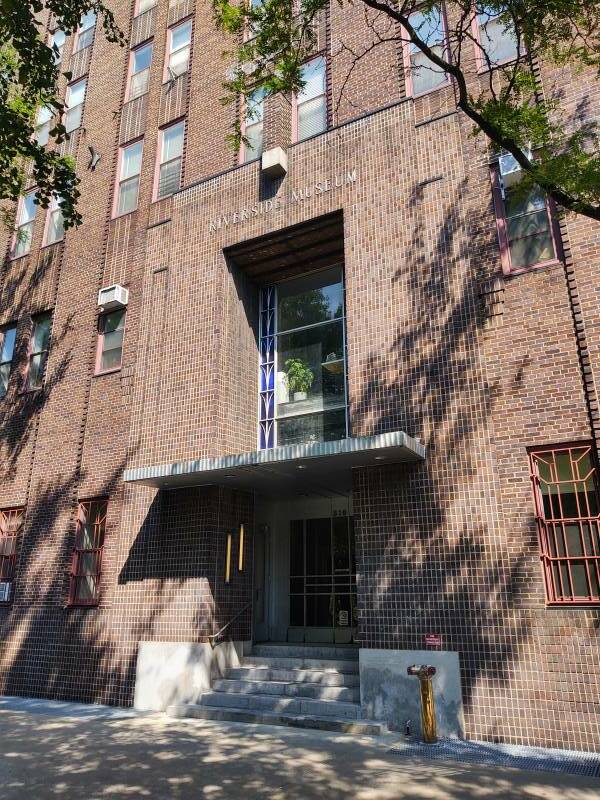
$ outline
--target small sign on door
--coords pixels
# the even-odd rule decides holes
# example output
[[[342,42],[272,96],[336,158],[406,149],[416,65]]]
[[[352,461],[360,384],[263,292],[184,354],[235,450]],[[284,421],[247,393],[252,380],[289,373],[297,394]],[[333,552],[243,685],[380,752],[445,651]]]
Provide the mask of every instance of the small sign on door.
[[[348,626],[349,622],[349,615],[347,610],[339,610],[338,615],[338,626]]]
[[[437,649],[441,649],[442,645],[442,638],[441,634],[431,633],[426,633],[424,636],[424,643],[427,648]]]

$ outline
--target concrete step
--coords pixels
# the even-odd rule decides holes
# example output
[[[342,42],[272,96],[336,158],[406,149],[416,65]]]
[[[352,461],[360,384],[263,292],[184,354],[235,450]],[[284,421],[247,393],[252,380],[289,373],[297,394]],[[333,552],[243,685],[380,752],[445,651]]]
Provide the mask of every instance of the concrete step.
[[[242,658],[242,666],[257,668],[304,669],[309,669],[328,672],[337,672],[358,674],[358,660],[352,659],[326,659],[303,657],[282,657],[266,655],[264,656],[252,655]]]
[[[327,716],[297,715],[267,711],[259,711],[233,707],[228,708],[197,705],[177,705],[171,706],[166,710],[169,716],[179,718],[193,718],[211,720],[287,726],[292,727],[316,729],[360,735],[380,735],[386,731],[384,723],[367,720],[338,718]]]
[[[302,669],[290,669],[262,667],[241,667],[228,669],[227,678],[246,681],[269,681],[317,684],[323,686],[338,686],[355,687],[359,686],[359,675],[355,673],[348,673],[333,671],[325,671]]]
[[[338,645],[314,644],[279,644],[267,643],[267,644],[255,644],[252,649],[252,656],[266,656],[302,658],[325,659],[358,660],[358,647],[349,645],[343,646]]]
[[[354,703],[360,703],[360,691],[358,687],[335,686],[322,685],[317,683],[298,683],[291,681],[249,680],[230,679],[214,680],[212,687],[214,691],[232,694],[256,694],[293,697],[303,697],[321,700],[330,700]]]
[[[210,691],[201,695],[197,701],[197,705],[215,707],[244,709],[252,711],[259,711],[280,712],[291,715],[307,715],[319,717],[332,717],[340,719],[360,719],[360,705],[356,703],[312,699],[300,697],[286,697],[270,695],[252,694],[230,694],[226,692]]]

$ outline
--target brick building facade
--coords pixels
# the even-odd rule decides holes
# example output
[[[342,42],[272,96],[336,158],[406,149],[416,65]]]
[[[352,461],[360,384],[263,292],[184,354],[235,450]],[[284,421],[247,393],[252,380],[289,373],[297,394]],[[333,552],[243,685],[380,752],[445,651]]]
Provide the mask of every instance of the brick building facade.
[[[268,178],[258,157],[241,164],[224,139],[241,109],[221,104],[225,41],[213,24],[209,3],[161,0],[116,7],[117,23],[128,33],[129,49],[108,44],[93,24],[65,41],[62,60],[72,74],[69,91],[84,99],[67,144],[80,173],[83,225],[52,242],[46,214],[38,208],[23,255],[6,235],[1,281],[0,322],[9,376],[0,407],[0,496],[5,594],[0,610],[0,688],[3,693],[128,705],[133,702],[140,642],[202,643],[235,616],[228,633],[237,641],[257,639],[255,537],[282,496],[331,502],[331,519],[353,516],[357,589],[313,623],[289,624],[288,637],[302,635],[332,614],[333,642],[346,625],[363,653],[423,651],[426,633],[442,636],[439,654],[458,654],[465,734],[472,738],[593,750],[600,742],[599,539],[594,474],[600,431],[595,381],[600,364],[598,279],[600,228],[586,218],[551,214],[546,245],[553,252],[521,267],[506,241],[495,159],[455,109],[453,86],[445,82],[418,96],[395,44],[374,48],[347,79],[349,53],[339,42],[361,45],[369,36],[360,8],[334,5],[320,21],[316,55],[324,63],[326,129],[300,139],[297,98],[269,98],[263,103],[262,150],[281,147],[288,157],[285,177]],[[317,433],[301,439],[292,400],[270,397],[260,382],[267,373],[266,288],[334,269],[342,276],[346,304],[338,314],[344,352],[323,353]],[[597,105],[600,87],[589,78],[536,65],[545,86],[558,86],[569,112]],[[98,302],[98,290],[116,284],[128,290],[128,301],[109,318]],[[343,448],[317,448],[319,437],[334,443],[355,441],[360,452],[349,466]],[[259,462],[263,451],[277,450],[284,466]],[[565,507],[543,511],[552,494],[563,498]],[[576,528],[580,551],[575,548],[563,519]],[[92,170],[90,146],[101,158]]]

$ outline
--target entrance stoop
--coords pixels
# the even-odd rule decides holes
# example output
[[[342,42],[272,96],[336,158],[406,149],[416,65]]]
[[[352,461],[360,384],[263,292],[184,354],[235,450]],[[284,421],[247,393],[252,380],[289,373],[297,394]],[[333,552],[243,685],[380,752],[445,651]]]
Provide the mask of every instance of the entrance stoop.
[[[254,645],[251,655],[242,659],[242,666],[228,670],[225,678],[214,681],[212,690],[201,695],[195,704],[171,705],[167,710],[168,716],[309,728],[358,734],[379,735],[387,729],[382,722],[361,719],[358,648],[353,646],[333,646],[302,644],[271,644]]]

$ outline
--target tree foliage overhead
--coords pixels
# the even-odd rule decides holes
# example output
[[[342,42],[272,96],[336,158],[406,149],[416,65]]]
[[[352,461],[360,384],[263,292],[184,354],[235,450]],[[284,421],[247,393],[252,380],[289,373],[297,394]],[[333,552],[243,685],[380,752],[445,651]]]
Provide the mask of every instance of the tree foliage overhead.
[[[583,120],[564,119],[559,96],[546,96],[539,79],[536,61],[587,71],[593,81],[600,77],[600,0],[444,0],[445,14],[440,14],[440,0],[331,0],[340,6],[364,7],[366,29],[370,39],[361,52],[340,42],[340,51],[351,57],[347,80],[355,66],[378,46],[401,42],[426,57],[418,69],[445,72],[452,85],[457,106],[474,124],[474,133],[486,135],[496,151],[511,153],[521,167],[523,192],[536,183],[563,208],[600,220],[600,144],[593,111],[581,114]],[[269,94],[302,90],[301,65],[315,49],[317,16],[330,4],[328,0],[213,0],[214,15],[219,28],[235,37],[234,64],[225,83],[228,101],[240,96],[248,98],[260,86]],[[508,60],[497,58],[491,38],[478,33],[477,20],[488,21],[513,41],[514,53]],[[237,147],[243,135],[239,121],[231,137]]]
[[[61,201],[65,228],[81,223],[81,217],[76,208],[79,180],[76,175],[73,160],[67,156],[61,156],[56,148],[68,135],[60,120],[65,107],[57,95],[57,83],[60,73],[60,65],[56,63],[57,49],[49,46],[46,30],[40,21],[49,10],[54,16],[59,28],[67,34],[75,32],[82,16],[92,10],[102,19],[103,30],[109,41],[122,42],[123,38],[112,13],[101,0],[0,0],[0,200],[14,201],[23,194],[28,185],[35,186],[38,204],[46,208],[54,195]],[[50,131],[51,143],[48,147],[41,146],[34,137],[37,112],[45,106],[57,121]],[[10,217],[5,211],[4,218],[7,222]]]

